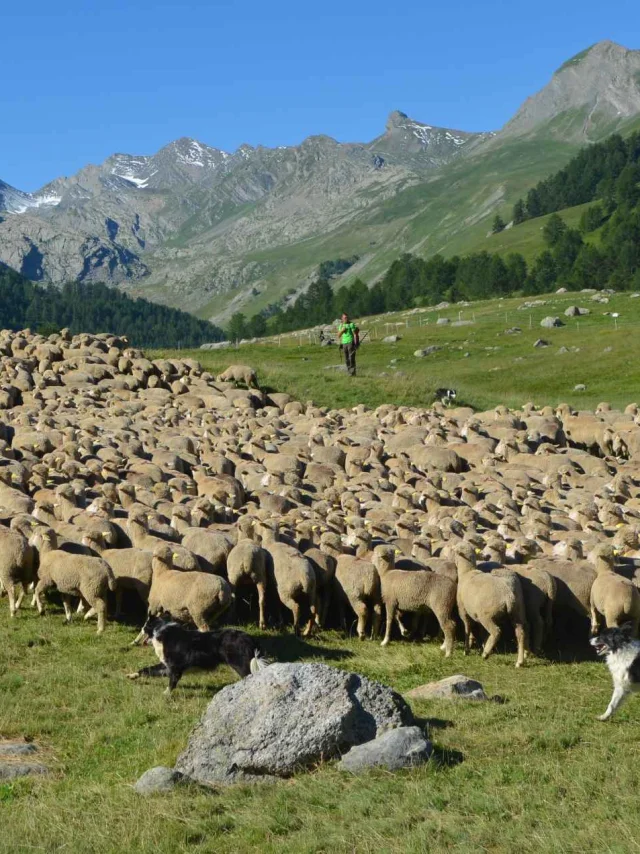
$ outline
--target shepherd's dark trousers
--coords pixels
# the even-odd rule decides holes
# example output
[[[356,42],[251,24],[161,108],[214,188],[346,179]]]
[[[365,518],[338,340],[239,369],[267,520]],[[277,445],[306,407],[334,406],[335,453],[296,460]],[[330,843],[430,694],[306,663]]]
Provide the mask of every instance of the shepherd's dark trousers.
[[[355,376],[356,374],[356,348],[355,343],[352,343],[343,345],[343,348],[347,370],[350,375]]]

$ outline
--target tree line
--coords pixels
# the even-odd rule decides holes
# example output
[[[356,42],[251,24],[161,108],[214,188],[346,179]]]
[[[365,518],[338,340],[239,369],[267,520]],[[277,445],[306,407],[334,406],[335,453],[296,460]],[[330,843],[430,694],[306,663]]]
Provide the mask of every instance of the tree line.
[[[0,264],[0,327],[15,330],[28,327],[43,334],[50,334],[68,326],[73,334],[82,332],[97,333],[106,331],[126,336],[135,347],[197,347],[202,343],[222,340],[224,335],[221,329],[186,312],[160,305],[141,298],[133,298],[115,288],[96,283],[68,283],[59,288],[33,283],[11,269]]]
[[[625,138],[616,133],[601,142],[583,149],[562,169],[553,175],[541,181],[527,193],[526,198],[517,200],[513,209],[513,224],[517,225],[525,220],[556,212],[562,209],[601,199],[606,208],[612,208],[626,198],[640,180],[640,131]]]
[[[268,312],[249,319],[239,312],[232,317],[228,332],[232,340],[291,331],[333,321],[344,312],[357,317],[434,304],[443,301],[475,300],[516,294],[535,295],[563,286],[570,290],[610,287],[616,290],[640,290],[640,132],[625,139],[616,134],[604,142],[583,150],[563,169],[539,184],[519,204],[524,210],[520,221],[536,214],[552,213],[543,230],[544,248],[529,265],[523,255],[513,252],[505,257],[486,251],[448,258],[438,254],[427,259],[406,254],[393,262],[382,279],[369,288],[361,279],[334,291],[327,277],[320,277],[287,308],[270,306]],[[594,201],[582,216],[578,228],[569,228],[556,209]],[[497,217],[492,231],[501,231],[505,224]]]

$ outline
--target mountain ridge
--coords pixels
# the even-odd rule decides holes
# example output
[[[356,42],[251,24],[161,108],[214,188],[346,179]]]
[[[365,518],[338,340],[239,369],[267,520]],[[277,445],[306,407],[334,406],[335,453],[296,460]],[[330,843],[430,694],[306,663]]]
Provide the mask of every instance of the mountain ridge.
[[[546,87],[528,98],[502,130],[476,133],[432,126],[395,109],[388,116],[384,132],[369,142],[343,143],[322,134],[311,135],[296,146],[240,146],[230,153],[185,136],[149,155],[112,154],[100,164],[88,164],[71,177],[54,179],[32,195],[0,183],[0,259],[19,271],[58,284],[71,273],[81,281],[108,281],[155,300],[183,307],[219,322],[238,305],[249,311],[260,309],[292,288],[304,288],[320,261],[359,254],[361,262],[345,276],[364,275],[372,282],[386,263],[404,251],[451,251],[475,233],[527,187],[567,160],[580,145],[622,128],[640,115],[640,52],[602,41],[571,58],[555,71]]]

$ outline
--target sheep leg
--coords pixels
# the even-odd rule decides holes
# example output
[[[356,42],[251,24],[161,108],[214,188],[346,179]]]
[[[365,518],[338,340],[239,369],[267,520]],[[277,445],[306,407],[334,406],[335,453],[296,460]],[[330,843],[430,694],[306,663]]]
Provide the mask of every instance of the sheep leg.
[[[81,597],[76,611],[77,614],[83,614],[85,610],[85,602],[83,598],[84,597]]]
[[[486,624],[483,623],[484,628],[490,633],[484,646],[482,656],[485,659],[492,653],[501,635],[501,630],[498,624],[492,620],[487,620]]]
[[[62,596],[63,605],[65,613],[65,618],[67,623],[70,623],[72,619],[71,597],[67,595]]]
[[[352,604],[357,617],[357,634],[360,640],[364,640],[366,636],[366,627],[368,619],[368,608],[365,602],[357,601]]]
[[[515,667],[522,667],[525,661],[527,650],[527,634],[526,627],[521,623],[515,623],[514,628],[517,643],[518,653]]]
[[[89,619],[95,615],[96,611],[95,607],[91,606],[84,616],[85,621]]]
[[[412,633],[411,630],[406,628],[402,621],[403,614],[398,612],[395,617],[398,627],[403,638],[407,638]],[[415,623],[414,625],[414,631],[415,629]]]
[[[311,615],[307,626],[303,632],[303,637],[308,637],[311,633],[314,627],[319,624],[318,611],[315,603],[310,603],[310,609]]]
[[[386,646],[390,643],[391,637],[391,633],[394,617],[401,626],[400,621],[396,615],[397,611],[397,604],[392,602],[393,603],[385,603],[386,609],[386,629],[384,638],[381,643],[381,646]]]
[[[37,608],[39,615],[43,615],[45,609],[40,595],[50,587],[53,586],[52,583],[48,583],[41,579],[36,586],[34,593],[33,601]]]
[[[6,591],[8,596],[9,604],[10,617],[14,617],[17,610],[15,592],[15,587],[13,583],[9,582],[6,587]]]
[[[290,600],[290,602],[286,605],[292,613],[293,617],[293,625],[294,633],[297,637],[300,633],[300,607],[298,603],[294,600]]]
[[[122,587],[118,586],[115,592],[115,618],[117,619],[121,616],[122,608],[123,592]]]
[[[469,654],[473,637],[471,631],[471,622],[468,615],[462,606],[459,603],[458,608],[459,612],[464,628],[464,654],[465,656]]]
[[[452,656],[455,642],[455,622],[451,619],[435,614],[444,636],[444,642],[441,648],[445,653],[445,658]]]
[[[22,582],[22,588],[16,601],[15,609],[16,611],[20,608],[25,596],[27,595],[28,590],[28,586],[26,582]]]
[[[380,629],[382,621],[382,603],[375,603],[373,606],[373,611],[371,633],[371,638],[372,640],[380,636]]]
[[[327,585],[324,591],[322,604],[321,619],[321,625],[322,627],[326,626],[329,610],[331,599],[331,589],[330,585]]]
[[[107,606],[105,601],[101,600],[97,600],[91,609],[93,611],[97,614],[97,619],[98,625],[97,630],[97,634],[101,634],[104,632],[106,623],[106,614]]]

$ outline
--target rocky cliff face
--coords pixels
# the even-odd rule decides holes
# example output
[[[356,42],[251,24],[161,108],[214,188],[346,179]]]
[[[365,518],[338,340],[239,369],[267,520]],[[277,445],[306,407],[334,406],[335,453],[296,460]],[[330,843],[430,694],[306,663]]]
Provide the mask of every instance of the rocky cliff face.
[[[504,146],[531,138],[554,138],[567,142],[567,160],[578,145],[601,137],[640,112],[640,54],[605,41],[566,62],[543,91],[530,98],[498,134],[473,133],[429,126],[398,111],[390,113],[384,133],[369,143],[340,143],[328,136],[313,136],[297,146],[270,148],[242,145],[232,154],[188,138],[177,139],[153,155],[114,154],[99,165],[88,165],[70,178],[58,178],[32,195],[0,183],[0,259],[32,279],[60,283],[71,278],[123,283],[151,298],[203,312],[222,322],[225,304],[245,309],[258,291],[278,297],[288,288],[301,286],[321,261],[349,254],[379,259],[378,269],[402,251],[428,251],[429,235],[437,234],[437,246],[492,214],[505,199]],[[470,176],[482,170],[490,177],[471,188]],[[450,206],[454,190],[459,208]],[[465,202],[461,186],[470,186]]]

